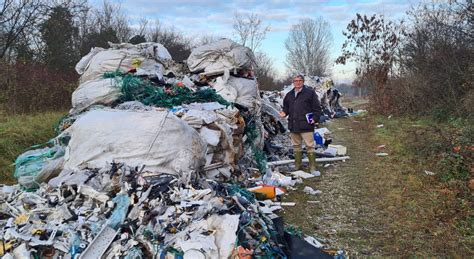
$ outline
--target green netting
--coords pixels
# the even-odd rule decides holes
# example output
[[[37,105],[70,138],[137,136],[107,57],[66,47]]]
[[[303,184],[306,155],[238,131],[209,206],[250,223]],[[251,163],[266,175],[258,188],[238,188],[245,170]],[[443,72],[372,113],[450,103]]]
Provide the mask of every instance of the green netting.
[[[121,89],[122,95],[120,101],[124,102],[129,101],[139,101],[146,105],[170,108],[183,104],[187,104],[195,102],[217,102],[226,106],[231,104],[221,97],[214,89],[210,88],[201,89],[195,92],[185,87],[180,87],[172,85],[165,85],[159,86],[148,80],[131,74],[124,75],[123,73],[117,71],[115,72],[108,72],[104,74],[104,78],[116,78],[117,82]]]
[[[262,150],[255,147],[254,146],[253,153],[256,164],[256,166],[260,171],[260,172],[264,173],[266,169],[267,163],[267,159],[266,155]]]
[[[123,77],[125,74],[122,72],[118,70],[111,72],[105,72],[103,76],[103,78],[108,78]]]
[[[300,228],[290,224],[287,224],[285,228],[285,232],[289,233],[289,234],[301,237],[303,237],[303,233],[301,229]]]
[[[28,151],[21,155],[16,158],[15,163],[15,167],[14,177],[18,178],[22,176],[36,176],[39,171],[43,168],[47,160],[55,156],[57,150],[53,148],[46,147],[46,148],[35,150]]]
[[[17,157],[14,164],[15,166],[14,177],[17,178],[18,182],[24,190],[29,191],[33,191],[37,189],[39,185],[36,178],[41,178],[43,173],[42,171],[51,161],[65,155],[64,154],[64,149],[57,145],[50,147],[46,146],[54,143],[51,141],[44,144],[36,145],[30,148],[35,148],[45,146],[44,148],[29,150]]]
[[[256,146],[255,142],[260,136],[260,131],[259,131],[255,122],[253,119],[247,119],[246,122],[245,133],[247,137],[245,144],[250,146],[253,154],[257,169],[261,172],[265,172],[267,164],[267,158],[265,153],[260,149]]]
[[[233,184],[228,187],[228,194],[232,196],[238,193],[239,194],[243,197],[247,199],[248,201],[253,202],[255,201],[255,194],[247,190],[248,189],[241,188],[237,185]]]

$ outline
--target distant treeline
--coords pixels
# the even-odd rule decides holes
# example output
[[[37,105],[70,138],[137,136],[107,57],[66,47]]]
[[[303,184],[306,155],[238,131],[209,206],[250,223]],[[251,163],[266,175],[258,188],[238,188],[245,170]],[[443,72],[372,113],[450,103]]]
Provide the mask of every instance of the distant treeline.
[[[87,1],[81,0],[50,1],[36,0],[21,1],[11,0],[5,0],[0,5],[0,107],[10,113],[27,113],[38,111],[65,109],[70,107],[70,96],[76,86],[78,77],[74,70],[75,65],[81,57],[88,53],[92,47],[108,47],[108,42],[123,42],[138,43],[148,41],[154,41],[162,43],[170,52],[176,61],[182,61],[187,58],[193,46],[192,40],[173,28],[166,28],[158,21],[141,20],[138,28],[132,28],[129,23],[128,17],[120,10],[120,6],[104,1],[100,8],[92,8]],[[208,37],[202,37],[201,41],[214,40]]]
[[[357,64],[357,79],[351,84],[356,95],[369,94],[372,110],[382,113],[427,115],[436,114],[442,117],[468,117],[474,115],[473,58],[473,34],[474,8],[470,0],[458,0],[445,3],[423,3],[408,11],[403,21],[388,21],[383,16],[358,14],[350,21],[344,34],[347,39],[336,62],[344,64],[350,60]],[[77,75],[74,70],[75,64],[94,47],[108,47],[108,42],[129,42],[134,44],[147,41],[159,42],[167,48],[175,61],[183,61],[188,57],[193,47],[214,41],[218,36],[206,35],[192,38],[171,27],[165,27],[158,21],[143,19],[131,27],[128,17],[120,10],[120,6],[106,1],[98,8],[91,7],[87,0],[70,0],[54,1],[32,0],[25,1],[5,0],[0,5],[0,109],[13,113],[25,113],[69,108],[71,93],[77,85]],[[261,90],[280,89],[292,81],[287,79],[276,81],[271,59],[263,53],[257,53],[259,86]],[[248,18],[260,20],[255,15]],[[236,19],[237,24],[246,20]]]
[[[173,27],[165,26],[158,20],[142,19],[132,26],[128,16],[121,10],[120,5],[106,0],[98,7],[91,6],[87,0],[65,0],[57,1],[29,0],[25,1],[5,0],[0,5],[0,109],[10,113],[26,113],[70,108],[70,95],[77,85],[78,76],[74,70],[75,64],[94,47],[109,48],[108,42],[117,43],[127,42],[135,44],[148,41],[159,42],[167,48],[175,61],[180,62],[186,60],[194,47],[215,41],[221,37],[214,35],[187,35]],[[263,52],[256,52],[257,65],[256,70],[261,90],[281,89],[283,82],[276,79],[272,60]],[[261,21],[256,14],[245,16],[234,16],[234,31],[237,27],[247,32],[249,27],[253,26],[251,31],[260,35],[239,34],[237,41],[245,45],[245,39],[259,36],[257,43],[262,41],[269,27],[260,28]]]

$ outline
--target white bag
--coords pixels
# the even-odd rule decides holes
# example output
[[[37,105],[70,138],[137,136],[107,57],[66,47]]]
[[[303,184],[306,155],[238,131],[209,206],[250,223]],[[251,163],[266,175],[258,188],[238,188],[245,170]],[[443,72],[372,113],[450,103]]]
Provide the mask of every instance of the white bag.
[[[73,92],[72,97],[72,108],[69,113],[74,114],[81,112],[86,109],[93,105],[100,104],[105,105],[109,105],[118,100],[121,95],[120,88],[116,86],[116,82],[114,78],[109,78],[107,79],[100,79],[89,81],[83,83]]]
[[[69,128],[65,131],[71,135],[71,139],[66,150],[64,170],[78,170],[86,167],[93,168],[102,168],[113,161],[118,162],[123,162],[130,166],[145,166],[145,170],[179,175],[192,173],[205,164],[206,143],[202,140],[198,132],[171,113],[164,111],[128,111],[108,109],[90,111],[83,115]]]
[[[240,68],[244,68],[253,70],[256,65],[255,57],[252,51],[248,48],[234,42],[228,39],[224,39],[195,48],[191,53],[187,60],[188,66],[191,72],[222,72],[225,70],[230,70]]]
[[[147,42],[135,45],[127,43],[121,44],[110,44],[112,48],[106,49],[95,48],[91,50],[91,53],[82,58],[80,62],[76,65],[76,71],[81,74],[80,83],[88,81],[102,78],[105,72],[113,72],[118,70],[122,72],[126,72],[133,69],[137,69],[143,74],[149,73],[151,76],[162,75],[164,67],[160,63],[165,63],[171,60],[171,56],[165,47],[158,43]],[[141,65],[145,66],[141,69]]]

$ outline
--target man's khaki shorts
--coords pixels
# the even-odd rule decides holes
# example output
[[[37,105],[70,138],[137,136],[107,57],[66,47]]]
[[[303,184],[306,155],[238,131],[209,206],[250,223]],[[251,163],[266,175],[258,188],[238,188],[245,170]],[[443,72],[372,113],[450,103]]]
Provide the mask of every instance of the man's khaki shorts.
[[[301,133],[290,133],[290,136],[293,147],[295,151],[301,151],[302,149],[302,143],[304,139],[307,151],[313,151],[314,153],[315,146],[315,142],[313,136],[313,132],[305,132]]]

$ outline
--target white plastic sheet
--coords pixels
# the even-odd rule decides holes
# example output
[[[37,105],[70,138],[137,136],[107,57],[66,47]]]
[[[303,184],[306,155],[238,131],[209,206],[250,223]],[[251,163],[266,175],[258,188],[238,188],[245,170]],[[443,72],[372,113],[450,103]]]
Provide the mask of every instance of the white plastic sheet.
[[[224,215],[213,215],[205,220],[194,222],[189,226],[186,237],[179,237],[176,242],[176,247],[180,248],[184,253],[184,258],[194,259],[199,258],[217,258],[221,259],[230,258],[231,255],[234,248],[234,244],[237,237],[236,234],[239,222],[239,215],[232,215],[226,214]],[[201,234],[211,230],[211,234],[207,235]]]
[[[213,87],[216,91],[219,94],[226,100],[230,102],[236,103],[246,107],[252,110],[257,111],[260,107],[260,99],[257,81],[252,79],[240,78],[231,76],[227,77],[223,76],[217,78],[215,83]]]
[[[140,166],[145,165],[146,170],[178,175],[193,172],[205,164],[206,143],[202,140],[198,132],[172,114],[165,111],[128,111],[107,109],[90,111],[79,118],[67,131],[72,136],[66,151],[64,169],[71,170],[78,170],[85,167],[94,168],[102,168],[113,161],[126,163],[131,166]]]

